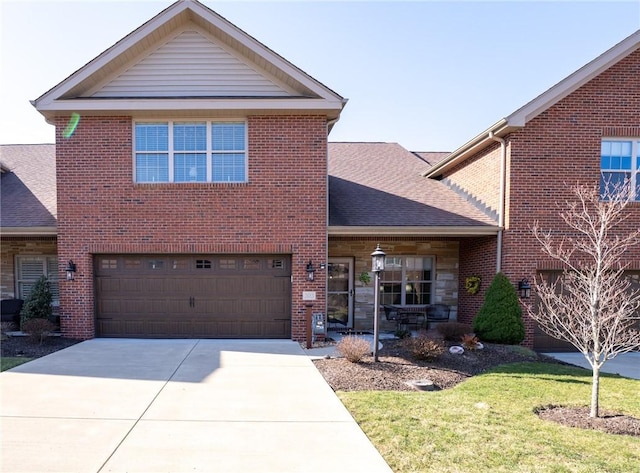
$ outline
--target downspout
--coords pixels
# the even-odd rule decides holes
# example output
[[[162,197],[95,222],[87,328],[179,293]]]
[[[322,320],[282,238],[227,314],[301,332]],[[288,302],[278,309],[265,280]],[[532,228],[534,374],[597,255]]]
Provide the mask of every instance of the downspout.
[[[505,221],[505,208],[506,186],[506,143],[504,139],[494,135],[493,131],[489,131],[489,138],[500,143],[501,149],[501,155],[499,200],[498,219],[498,226],[499,228],[497,236],[496,270],[496,273],[501,272],[502,248],[503,232]]]

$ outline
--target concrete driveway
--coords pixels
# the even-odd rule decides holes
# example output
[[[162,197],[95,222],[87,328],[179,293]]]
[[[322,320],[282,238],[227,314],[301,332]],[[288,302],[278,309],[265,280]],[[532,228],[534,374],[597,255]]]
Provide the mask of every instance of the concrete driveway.
[[[6,472],[259,472],[392,472],[297,343],[285,340],[159,340],[93,339],[44,357],[0,374],[1,391],[2,443],[1,471]]]

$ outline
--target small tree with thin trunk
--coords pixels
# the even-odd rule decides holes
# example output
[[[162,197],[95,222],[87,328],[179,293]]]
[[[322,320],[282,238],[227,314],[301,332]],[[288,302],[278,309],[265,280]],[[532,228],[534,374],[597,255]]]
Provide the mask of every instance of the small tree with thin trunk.
[[[602,366],[609,360],[620,354],[640,349],[640,333],[631,327],[640,317],[640,291],[633,289],[630,280],[623,275],[628,264],[623,259],[625,254],[631,247],[640,243],[640,230],[633,230],[623,235],[620,225],[629,217],[625,210],[630,202],[628,185],[607,186],[608,191],[601,195],[597,188],[577,185],[571,189],[576,200],[566,202],[566,208],[560,211],[560,216],[570,230],[569,234],[560,238],[554,237],[552,231],[543,231],[536,221],[533,231],[545,254],[562,263],[564,270],[557,280],[545,281],[541,276],[534,285],[539,301],[537,309],[531,306],[527,308],[529,314],[539,325],[544,332],[555,338],[569,342],[583,354],[592,368],[592,387],[590,417],[599,417],[599,377]]]

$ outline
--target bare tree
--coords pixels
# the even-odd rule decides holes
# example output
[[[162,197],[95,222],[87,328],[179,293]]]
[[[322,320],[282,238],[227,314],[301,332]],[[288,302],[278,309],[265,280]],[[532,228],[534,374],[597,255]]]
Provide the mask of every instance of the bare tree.
[[[583,354],[592,368],[592,387],[590,417],[599,417],[599,380],[601,367],[616,355],[640,349],[640,332],[632,328],[636,320],[640,319],[640,291],[632,289],[631,281],[623,274],[628,265],[623,258],[629,249],[640,242],[640,230],[636,229],[622,235],[620,224],[630,216],[625,210],[630,202],[629,185],[607,186],[610,190],[602,196],[596,187],[576,186],[571,189],[576,201],[566,202],[566,208],[559,214],[571,231],[560,237],[554,237],[551,231],[542,231],[536,221],[533,230],[545,254],[562,263],[564,269],[561,277],[554,281],[547,281],[540,277],[534,284],[539,301],[538,309],[528,306],[528,313],[539,325],[543,331],[555,338],[569,342]]]

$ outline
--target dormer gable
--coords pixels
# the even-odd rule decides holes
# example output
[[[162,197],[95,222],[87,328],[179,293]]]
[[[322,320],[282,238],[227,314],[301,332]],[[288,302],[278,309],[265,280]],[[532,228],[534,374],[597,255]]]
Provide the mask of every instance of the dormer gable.
[[[337,119],[346,102],[341,96],[311,77],[204,5],[195,0],[179,0],[131,33],[34,101],[34,106],[50,121],[55,115],[76,112],[85,114],[165,112],[178,111],[195,115],[225,110],[227,114],[260,113],[313,113],[326,114],[329,120]]]

